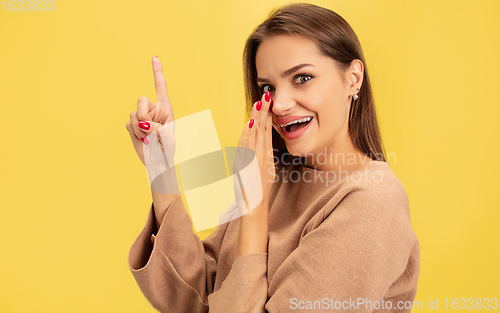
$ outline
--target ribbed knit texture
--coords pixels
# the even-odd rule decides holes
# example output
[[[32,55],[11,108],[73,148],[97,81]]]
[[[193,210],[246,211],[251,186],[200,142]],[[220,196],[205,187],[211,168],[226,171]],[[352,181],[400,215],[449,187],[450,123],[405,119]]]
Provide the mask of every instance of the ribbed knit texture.
[[[419,259],[419,242],[411,227],[408,199],[403,186],[387,163],[376,161],[366,164],[353,175],[327,184],[330,173],[292,164],[277,168],[280,180],[273,186],[270,203],[268,253],[244,255],[235,260],[235,251],[239,219],[220,225],[204,242],[193,232],[191,220],[179,195],[171,204],[157,233],[153,204],[150,209],[146,225],[133,244],[129,254],[129,267],[142,292],[154,307],[162,312],[273,312],[409,312],[409,309],[398,309],[399,301],[413,301],[416,293],[420,266]]]

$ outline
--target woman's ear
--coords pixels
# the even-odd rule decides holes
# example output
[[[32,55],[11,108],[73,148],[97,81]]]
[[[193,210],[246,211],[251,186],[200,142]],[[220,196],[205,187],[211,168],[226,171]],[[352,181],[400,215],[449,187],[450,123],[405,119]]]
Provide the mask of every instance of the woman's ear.
[[[348,70],[347,70],[349,86],[351,93],[352,97],[358,93],[361,88],[362,83],[363,79],[364,68],[363,63],[358,59],[356,59],[352,61],[350,66]]]

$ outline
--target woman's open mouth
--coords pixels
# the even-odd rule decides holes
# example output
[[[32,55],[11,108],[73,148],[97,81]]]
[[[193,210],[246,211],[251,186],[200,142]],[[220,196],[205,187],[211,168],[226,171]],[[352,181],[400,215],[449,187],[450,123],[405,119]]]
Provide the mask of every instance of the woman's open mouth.
[[[306,131],[310,124],[313,119],[313,117],[307,117],[295,121],[290,124],[283,126],[279,125],[285,138],[290,139],[294,139],[300,136]]]

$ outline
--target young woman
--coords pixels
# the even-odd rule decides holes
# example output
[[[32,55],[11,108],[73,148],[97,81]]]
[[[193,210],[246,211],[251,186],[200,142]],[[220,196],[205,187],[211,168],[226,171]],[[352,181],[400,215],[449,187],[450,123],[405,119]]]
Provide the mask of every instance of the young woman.
[[[248,213],[219,226],[206,240],[201,241],[192,230],[192,225],[179,194],[165,195],[152,191],[153,201],[146,225],[131,248],[129,256],[130,268],[141,290],[154,307],[163,312],[285,312],[297,310],[316,311],[409,312],[416,294],[419,271],[419,243],[410,223],[408,200],[403,186],[385,161],[366,64],[357,36],[345,20],[331,10],[308,4],[292,4],[274,11],[248,38],[244,53],[245,77],[250,118],[241,135],[239,146],[254,149],[258,161],[264,198],[258,206]],[[145,98],[139,98],[137,112],[133,112],[127,126],[138,155],[143,160],[143,145],[149,143],[146,136],[174,118],[159,60],[154,57],[153,62],[158,99],[156,104]]]

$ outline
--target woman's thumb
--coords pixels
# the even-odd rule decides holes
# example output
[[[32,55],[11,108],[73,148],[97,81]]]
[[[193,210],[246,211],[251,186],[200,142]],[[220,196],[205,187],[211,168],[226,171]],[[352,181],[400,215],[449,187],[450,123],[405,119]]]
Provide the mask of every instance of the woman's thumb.
[[[163,126],[162,124],[151,121],[141,121],[143,120],[139,121],[139,126],[143,132],[147,134],[148,135],[155,131],[159,128]]]

